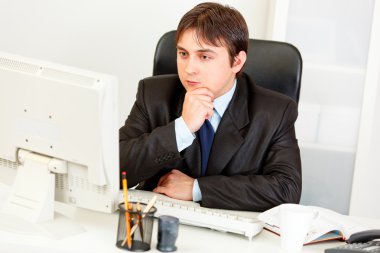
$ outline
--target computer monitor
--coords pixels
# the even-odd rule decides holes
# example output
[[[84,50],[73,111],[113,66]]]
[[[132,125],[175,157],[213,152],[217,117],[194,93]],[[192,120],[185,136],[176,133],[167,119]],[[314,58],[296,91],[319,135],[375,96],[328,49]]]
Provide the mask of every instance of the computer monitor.
[[[3,164],[15,165],[13,169],[17,172],[10,197],[3,209],[33,221],[50,220],[53,213],[54,200],[98,211],[112,213],[117,207],[119,188],[118,106],[118,85],[117,78],[113,76],[14,55],[0,51],[0,159]]]

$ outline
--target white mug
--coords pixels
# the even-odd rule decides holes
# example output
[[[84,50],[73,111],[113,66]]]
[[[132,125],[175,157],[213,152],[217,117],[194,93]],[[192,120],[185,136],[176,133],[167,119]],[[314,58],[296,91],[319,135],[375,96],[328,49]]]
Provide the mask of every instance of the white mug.
[[[289,251],[295,252],[301,250],[305,241],[306,236],[311,226],[312,222],[318,218],[318,212],[313,210],[309,207],[295,204],[281,204],[279,212],[280,229],[281,239],[281,246],[284,250]]]

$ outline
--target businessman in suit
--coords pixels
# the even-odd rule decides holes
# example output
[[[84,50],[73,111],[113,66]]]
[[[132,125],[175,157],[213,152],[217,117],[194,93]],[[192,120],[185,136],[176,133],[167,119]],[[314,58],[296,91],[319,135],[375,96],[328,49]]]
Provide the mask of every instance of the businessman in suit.
[[[130,186],[138,184],[140,188],[164,194],[177,199],[199,201],[204,207],[256,211],[263,211],[282,203],[298,203],[301,195],[301,166],[299,150],[295,134],[294,123],[297,117],[297,105],[293,100],[284,95],[257,86],[246,74],[241,72],[246,60],[248,44],[248,28],[242,15],[235,9],[215,3],[204,3],[196,6],[183,16],[178,26],[176,39],[178,75],[166,75],[146,78],[140,81],[135,103],[124,125],[120,130],[120,165],[122,171],[127,171],[128,182]]]

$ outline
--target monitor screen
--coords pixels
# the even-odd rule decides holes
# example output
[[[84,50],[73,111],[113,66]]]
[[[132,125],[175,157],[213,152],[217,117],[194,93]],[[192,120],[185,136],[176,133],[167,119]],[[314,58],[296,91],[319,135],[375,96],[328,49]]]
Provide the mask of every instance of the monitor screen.
[[[0,157],[3,167],[9,167],[17,173],[16,178],[12,184],[18,187],[29,187],[27,194],[31,194],[30,198],[41,194],[34,191],[33,182],[37,182],[41,178],[37,171],[33,172],[36,167],[43,167],[50,172],[46,180],[54,181],[53,195],[55,200],[81,207],[104,212],[113,212],[117,206],[119,187],[118,106],[118,85],[117,78],[113,76],[23,57],[0,52]],[[26,204],[20,199],[17,205],[22,206]],[[46,181],[37,185],[50,184]],[[12,166],[3,166],[8,164]]]

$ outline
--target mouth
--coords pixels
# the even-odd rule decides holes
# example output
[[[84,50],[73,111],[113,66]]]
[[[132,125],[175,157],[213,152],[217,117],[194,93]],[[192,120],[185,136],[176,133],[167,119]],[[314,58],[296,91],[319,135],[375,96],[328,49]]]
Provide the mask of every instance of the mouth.
[[[202,83],[194,81],[188,80],[185,82],[190,86],[196,86],[201,84]]]

